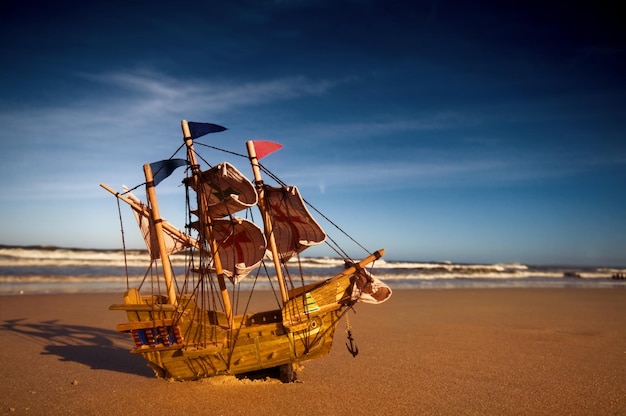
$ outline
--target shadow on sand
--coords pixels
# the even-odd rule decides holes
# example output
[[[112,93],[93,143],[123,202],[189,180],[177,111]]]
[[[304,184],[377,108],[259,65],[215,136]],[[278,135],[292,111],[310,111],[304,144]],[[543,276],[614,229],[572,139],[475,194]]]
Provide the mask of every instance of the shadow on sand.
[[[61,361],[77,362],[86,365],[95,370],[107,370],[133,374],[148,377],[154,377],[152,370],[145,366],[145,361],[130,354],[129,350],[132,343],[128,335],[115,331],[86,326],[62,324],[55,320],[46,321],[37,323],[27,322],[23,319],[14,319],[1,322],[0,329],[12,332],[39,344],[43,346],[44,350],[41,354],[57,355]]]

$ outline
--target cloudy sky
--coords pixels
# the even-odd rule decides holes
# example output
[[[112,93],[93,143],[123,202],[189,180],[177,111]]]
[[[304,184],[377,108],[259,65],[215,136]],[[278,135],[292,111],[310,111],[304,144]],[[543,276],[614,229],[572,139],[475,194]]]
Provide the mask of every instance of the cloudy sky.
[[[10,0],[0,4],[0,244],[39,244],[92,248],[116,248],[121,246],[116,201],[98,186],[101,181],[116,188],[142,182],[142,164],[169,157],[181,143],[180,119],[213,122],[230,128],[204,141],[243,154],[245,139],[279,141],[285,148],[262,161],[285,181],[299,185],[304,197],[370,249],[386,248],[388,259],[553,264],[626,265],[626,30],[624,13],[605,2],[493,2],[337,0],[53,2]],[[163,186],[165,217],[182,227],[182,202],[174,200],[178,180],[170,179]],[[134,228],[126,230],[127,245],[143,246]]]

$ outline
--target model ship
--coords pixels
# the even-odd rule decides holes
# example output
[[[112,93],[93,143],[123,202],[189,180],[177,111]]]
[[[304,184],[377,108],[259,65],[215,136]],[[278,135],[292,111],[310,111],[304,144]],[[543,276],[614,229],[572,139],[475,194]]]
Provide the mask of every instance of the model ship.
[[[344,256],[345,268],[322,281],[306,282],[297,261],[304,249],[325,242],[327,235],[312,216],[297,187],[285,184],[262,165],[258,160],[282,146],[271,142],[250,141],[246,143],[247,155],[239,155],[249,160],[253,177],[252,182],[227,161],[211,166],[196,151],[200,137],[227,129],[216,124],[189,122],[182,120],[185,159],[172,158],[144,166],[146,197],[146,204],[128,191],[118,192],[104,184],[100,185],[132,208],[148,247],[151,280],[138,288],[127,288],[123,304],[111,305],[110,310],[125,311],[128,321],[118,325],[116,330],[131,334],[136,346],[130,352],[144,357],[158,376],[178,380],[190,380],[221,375],[237,375],[273,369],[283,382],[295,381],[297,367],[301,362],[321,357],[329,353],[338,323],[357,302],[379,303],[388,299],[392,293],[389,287],[369,273],[373,264],[385,251],[368,252],[360,261]],[[182,172],[185,166],[183,182],[187,207],[184,232],[160,217],[156,186],[174,173]],[[276,306],[265,311],[238,311],[240,302],[233,303],[232,298],[240,295],[239,286],[246,279],[257,279],[264,273],[276,295]],[[177,274],[170,259],[174,254],[185,258],[184,275]],[[348,347],[354,356],[357,352],[348,326]],[[272,187],[264,182],[262,174],[270,175],[278,184]],[[250,219],[255,212],[260,217],[259,226]],[[255,292],[254,287],[247,294],[251,299]]]

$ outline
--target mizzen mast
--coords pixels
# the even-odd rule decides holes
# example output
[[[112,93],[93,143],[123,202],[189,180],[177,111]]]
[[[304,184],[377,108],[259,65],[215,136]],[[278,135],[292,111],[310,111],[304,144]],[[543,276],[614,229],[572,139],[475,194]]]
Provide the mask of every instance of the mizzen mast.
[[[255,184],[258,196],[258,205],[263,217],[266,238],[271,252],[281,293],[281,298],[284,306],[289,300],[289,296],[282,270],[275,238],[273,231],[271,218],[266,206],[265,198],[264,185],[256,152],[255,146],[253,141],[247,141],[246,145],[253,172]]]

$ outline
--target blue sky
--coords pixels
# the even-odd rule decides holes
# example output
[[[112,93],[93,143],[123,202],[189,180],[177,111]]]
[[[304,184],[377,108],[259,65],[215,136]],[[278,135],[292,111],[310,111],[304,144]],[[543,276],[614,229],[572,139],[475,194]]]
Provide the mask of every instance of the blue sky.
[[[209,137],[214,145],[243,153],[245,139],[279,141],[285,148],[262,161],[287,182],[297,184],[307,199],[371,250],[386,247],[388,259],[551,264],[626,265],[626,35],[623,12],[598,2],[526,2],[496,6],[490,2],[432,1],[402,2],[366,0],[149,2],[145,1],[42,2],[13,0],[0,5],[0,186],[0,244],[38,244],[111,249],[121,246],[115,200],[97,186],[100,181],[117,188],[142,182],[141,164],[167,158],[181,144],[180,119],[218,123],[230,130]],[[181,227],[181,203],[174,199],[178,181],[170,179],[158,189],[164,198],[163,216]],[[126,231],[128,245],[143,246],[134,228]]]

